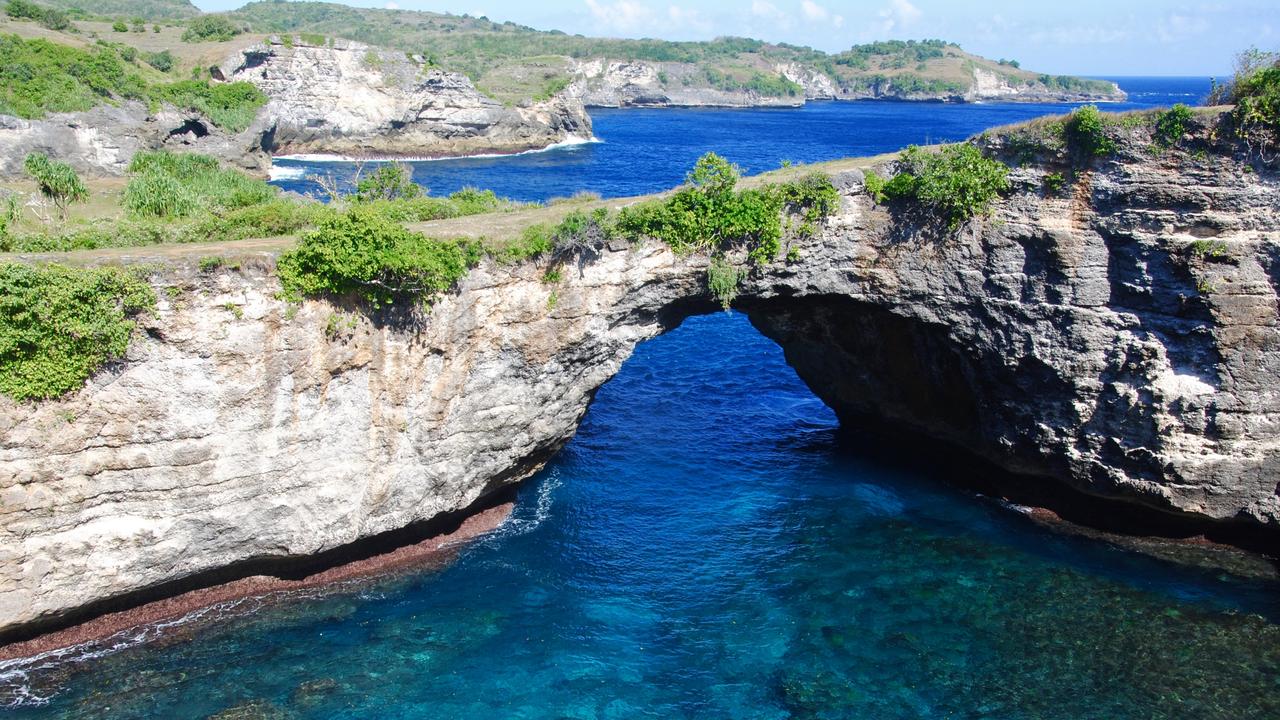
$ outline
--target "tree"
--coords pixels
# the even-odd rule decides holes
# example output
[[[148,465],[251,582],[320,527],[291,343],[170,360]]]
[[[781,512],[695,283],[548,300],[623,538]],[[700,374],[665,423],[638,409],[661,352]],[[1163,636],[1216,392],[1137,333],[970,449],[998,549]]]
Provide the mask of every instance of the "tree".
[[[422,195],[422,187],[412,181],[413,168],[405,163],[388,163],[380,165],[373,173],[358,179],[355,200],[360,203],[384,200],[410,199]]]
[[[73,202],[83,202],[89,197],[89,191],[72,167],[66,163],[50,160],[48,156],[42,153],[31,153],[24,160],[24,169],[37,183],[40,193],[57,207],[62,220],[66,219],[69,204]]]

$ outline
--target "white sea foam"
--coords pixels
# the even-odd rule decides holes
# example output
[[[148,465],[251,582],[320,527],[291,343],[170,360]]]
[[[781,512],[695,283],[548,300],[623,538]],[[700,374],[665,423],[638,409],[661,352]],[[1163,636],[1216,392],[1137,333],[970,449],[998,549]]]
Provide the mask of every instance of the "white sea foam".
[[[439,157],[405,156],[367,156],[361,157],[320,153],[308,153],[277,156],[273,159],[313,163],[381,162],[422,162],[467,159],[479,159],[513,157],[541,153],[588,144],[604,142],[594,137],[585,138],[569,134],[565,139],[542,148],[513,153],[485,153],[459,156]]]
[[[269,171],[269,180],[273,181],[284,180],[293,180],[303,178],[306,174],[307,169],[305,167],[291,166],[277,166],[273,165]]]

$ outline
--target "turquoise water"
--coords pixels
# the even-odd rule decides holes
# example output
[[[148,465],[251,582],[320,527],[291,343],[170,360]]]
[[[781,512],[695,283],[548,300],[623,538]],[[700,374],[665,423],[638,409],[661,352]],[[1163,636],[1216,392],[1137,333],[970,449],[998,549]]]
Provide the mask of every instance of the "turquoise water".
[[[517,513],[499,531],[465,548],[449,568],[366,584],[326,597],[279,603],[154,644],[30,674],[19,686],[49,704],[14,709],[17,718],[199,718],[222,712],[237,718],[1105,718],[1280,718],[1280,594],[1277,585],[1177,566],[1039,529],[1015,511],[945,484],[966,466],[914,463],[910,447],[868,450],[856,433],[840,434],[834,418],[786,366],[780,351],[736,313],[691,318],[681,328],[644,344],[600,393],[577,436],[547,469],[520,489]]]

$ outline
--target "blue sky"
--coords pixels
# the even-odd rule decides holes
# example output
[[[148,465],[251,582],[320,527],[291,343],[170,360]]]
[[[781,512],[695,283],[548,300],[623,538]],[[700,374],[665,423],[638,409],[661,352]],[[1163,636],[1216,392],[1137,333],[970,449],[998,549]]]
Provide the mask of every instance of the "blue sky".
[[[808,45],[827,51],[838,51],[854,44],[878,39],[935,37],[953,41],[980,55],[1018,59],[1025,68],[1058,74],[1225,75],[1236,52],[1250,46],[1280,50],[1280,2],[1172,2],[1153,0],[1073,0],[1051,3],[1010,0],[964,3],[930,0],[423,0],[353,0],[346,4],[483,15],[495,21],[509,20],[539,28],[600,36],[678,39],[709,39],[719,35],[736,35]],[[245,0],[194,0],[206,12],[239,7]]]

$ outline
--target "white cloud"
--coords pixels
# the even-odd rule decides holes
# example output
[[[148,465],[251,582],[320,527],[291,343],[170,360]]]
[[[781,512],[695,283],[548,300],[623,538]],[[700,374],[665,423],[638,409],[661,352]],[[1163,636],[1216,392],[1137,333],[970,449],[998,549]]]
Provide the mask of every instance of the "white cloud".
[[[879,12],[881,34],[887,34],[904,30],[921,18],[923,13],[908,0],[891,0],[888,6]]]
[[[383,9],[393,10],[397,10],[401,8],[396,2],[392,1],[393,2],[386,2]]]
[[[801,6],[802,12],[807,19],[814,22],[825,20],[829,14],[826,8],[810,0],[802,0]]]
[[[751,14],[757,17],[768,19],[774,19],[782,16],[781,11],[773,4],[764,0],[753,0],[751,7]]]
[[[621,32],[635,32],[652,20],[654,15],[653,11],[645,5],[627,0],[623,0],[610,4],[603,4],[595,0],[586,0],[589,11],[600,27]]]
[[[1158,38],[1163,42],[1174,42],[1205,34],[1209,29],[1209,21],[1203,17],[1173,14],[1164,18],[1157,24],[1156,33]]]

